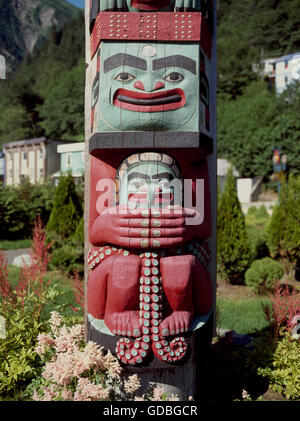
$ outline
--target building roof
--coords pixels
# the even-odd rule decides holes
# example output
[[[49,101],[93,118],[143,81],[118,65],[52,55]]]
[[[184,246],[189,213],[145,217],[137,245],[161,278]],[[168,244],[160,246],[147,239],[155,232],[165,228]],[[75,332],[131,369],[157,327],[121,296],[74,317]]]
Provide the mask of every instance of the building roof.
[[[85,142],[75,142],[77,143],[62,144],[57,146],[57,151],[58,153],[75,152],[80,152],[85,150]]]
[[[299,56],[300,59],[300,52],[296,52],[296,53],[285,55],[275,60],[274,63],[276,63],[284,61],[288,61],[292,60],[295,56]]]
[[[70,140],[54,139],[52,139],[44,137],[40,137],[38,138],[29,139],[23,140],[15,141],[3,144],[2,147],[5,148],[9,148],[17,146],[31,145],[35,144],[44,143],[54,142],[69,143],[74,142]]]

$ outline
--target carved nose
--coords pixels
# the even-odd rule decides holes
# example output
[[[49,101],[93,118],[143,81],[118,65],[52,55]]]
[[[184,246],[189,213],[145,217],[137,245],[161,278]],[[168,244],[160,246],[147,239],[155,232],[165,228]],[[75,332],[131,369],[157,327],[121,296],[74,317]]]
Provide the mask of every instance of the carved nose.
[[[157,81],[155,85],[152,90],[151,88],[150,91],[155,91],[161,89],[165,87],[164,83],[159,81],[158,83]],[[140,90],[145,91],[145,89],[144,84],[140,81],[136,81],[134,84],[134,86],[135,88]]]
[[[159,81],[160,82],[156,82],[155,87],[154,85],[153,91],[161,89],[165,87],[164,83]]]
[[[137,81],[134,83],[134,87],[137,89],[142,90],[144,91],[145,89],[143,83],[141,81]]]

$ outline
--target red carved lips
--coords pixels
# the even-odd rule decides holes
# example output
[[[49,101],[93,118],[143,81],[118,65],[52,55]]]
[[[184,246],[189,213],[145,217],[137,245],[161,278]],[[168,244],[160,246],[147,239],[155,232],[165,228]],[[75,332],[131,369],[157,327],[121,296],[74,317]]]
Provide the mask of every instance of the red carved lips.
[[[142,93],[134,91],[127,90],[122,88],[115,91],[113,102],[115,106],[131,111],[142,112],[158,112],[174,110],[180,108],[184,106],[186,101],[184,91],[180,89],[175,89],[164,91],[152,93]]]

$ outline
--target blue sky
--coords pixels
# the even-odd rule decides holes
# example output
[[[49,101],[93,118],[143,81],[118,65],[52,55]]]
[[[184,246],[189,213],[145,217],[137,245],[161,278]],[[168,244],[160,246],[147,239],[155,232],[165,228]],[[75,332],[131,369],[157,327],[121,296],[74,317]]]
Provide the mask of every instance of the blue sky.
[[[78,7],[83,9],[84,7],[85,1],[83,0],[66,0],[70,3]]]

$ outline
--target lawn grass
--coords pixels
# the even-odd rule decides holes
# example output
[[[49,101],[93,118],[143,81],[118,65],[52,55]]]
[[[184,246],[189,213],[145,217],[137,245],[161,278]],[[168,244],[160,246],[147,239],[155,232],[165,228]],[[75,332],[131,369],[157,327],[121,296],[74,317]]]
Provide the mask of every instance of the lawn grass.
[[[29,248],[31,247],[32,240],[30,239],[23,239],[21,240],[0,240],[0,250],[5,250],[3,251],[9,250],[13,250]]]
[[[42,316],[42,320],[49,320],[51,311],[56,311],[60,313],[63,317],[70,317],[83,315],[83,310],[76,313],[72,310],[72,306],[73,307],[79,308],[75,301],[75,298],[73,290],[73,280],[62,273],[58,271],[48,271],[43,278],[45,283],[51,281],[51,285],[55,285],[60,294],[52,300],[47,302],[44,310]],[[14,286],[18,284],[17,283],[19,278],[20,268],[10,265],[8,267],[9,272],[8,277],[9,282]]]
[[[224,329],[231,329],[240,334],[252,334],[267,327],[268,323],[264,316],[262,304],[269,304],[270,300],[265,297],[260,297],[248,299],[243,299],[238,301],[234,301],[217,297],[217,327]]]

